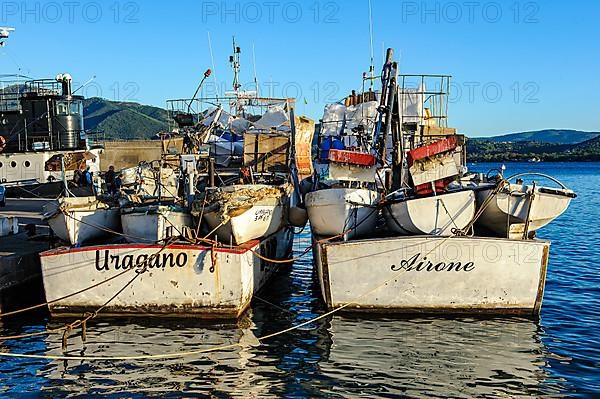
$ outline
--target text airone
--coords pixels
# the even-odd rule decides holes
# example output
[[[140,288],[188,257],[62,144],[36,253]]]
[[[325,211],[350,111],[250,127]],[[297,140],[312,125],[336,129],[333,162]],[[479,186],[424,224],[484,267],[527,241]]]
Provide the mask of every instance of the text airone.
[[[398,271],[402,270],[409,271],[441,272],[448,271],[463,272],[470,272],[474,270],[475,266],[474,262],[467,262],[463,264],[462,262],[440,262],[434,263],[426,258],[421,256],[419,252],[410,258],[401,260],[399,265],[395,264],[391,266],[391,271]]]

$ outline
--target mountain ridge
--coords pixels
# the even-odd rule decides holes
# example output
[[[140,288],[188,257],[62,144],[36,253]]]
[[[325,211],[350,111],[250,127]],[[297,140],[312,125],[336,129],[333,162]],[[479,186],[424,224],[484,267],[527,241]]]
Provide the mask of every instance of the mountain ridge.
[[[99,97],[92,97],[84,100],[84,125],[87,130],[98,131],[103,131],[106,139],[132,140],[133,139],[148,139],[154,137],[157,133],[168,130],[168,118],[167,111],[159,107],[141,104],[133,102],[123,102],[107,100]]]
[[[469,161],[484,162],[539,159],[546,161],[600,161],[600,132],[587,132],[570,129],[545,129],[539,130],[488,137],[467,138],[467,152]],[[157,133],[166,131],[169,127],[167,111],[163,108],[131,102],[113,101],[97,97],[84,100],[84,116],[86,129],[93,130],[103,130],[105,139],[120,140],[147,139],[155,137]]]
[[[544,129],[540,130],[523,132],[517,132],[487,137],[474,137],[470,139],[477,140],[499,142],[537,142],[557,144],[577,144],[594,138],[600,136],[600,132],[594,132],[582,131],[571,129]]]

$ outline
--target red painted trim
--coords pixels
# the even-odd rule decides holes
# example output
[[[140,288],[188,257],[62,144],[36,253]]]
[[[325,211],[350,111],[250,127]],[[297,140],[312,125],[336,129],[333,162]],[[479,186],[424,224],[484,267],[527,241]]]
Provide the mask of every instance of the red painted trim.
[[[63,247],[46,251],[40,253],[40,257],[44,257],[72,253],[84,252],[108,249],[160,249],[164,246],[156,244],[109,244],[105,245],[99,245],[76,248]],[[217,252],[240,254],[244,254],[257,245],[260,244],[260,240],[252,240],[237,247],[227,248],[222,247],[216,248]],[[183,250],[189,250],[208,251],[212,247],[204,245],[180,244],[173,244],[167,246],[166,249]]]
[[[448,137],[450,138],[437,141],[428,145],[416,148],[408,152],[407,157],[408,163],[410,167],[414,162],[414,161],[422,159],[446,152],[454,150],[458,146],[458,142],[455,136]]]
[[[372,154],[361,152],[355,151],[343,150],[331,149],[328,154],[328,158],[330,162],[348,163],[349,164],[365,166],[373,166],[376,162],[376,158]]]

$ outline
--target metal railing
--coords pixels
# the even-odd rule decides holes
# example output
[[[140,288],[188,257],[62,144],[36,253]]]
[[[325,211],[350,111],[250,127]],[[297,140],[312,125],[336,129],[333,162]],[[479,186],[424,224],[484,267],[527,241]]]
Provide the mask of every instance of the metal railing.
[[[176,119],[177,115],[190,115],[194,124],[205,118],[205,114],[208,110],[220,107],[231,115],[246,117],[260,117],[265,114],[269,107],[277,105],[283,106],[288,110],[295,105],[295,99],[291,98],[269,98],[253,96],[231,95],[232,96],[212,97],[204,97],[192,99],[171,99],[166,101],[166,106],[170,130],[177,126]]]

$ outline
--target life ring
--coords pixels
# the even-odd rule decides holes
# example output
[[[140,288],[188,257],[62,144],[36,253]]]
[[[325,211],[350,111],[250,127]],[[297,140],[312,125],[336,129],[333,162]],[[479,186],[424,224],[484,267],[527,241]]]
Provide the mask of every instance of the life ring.
[[[6,141],[4,137],[2,136],[0,136],[0,152],[1,152],[5,149],[6,145]]]

